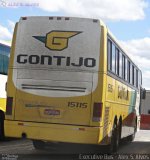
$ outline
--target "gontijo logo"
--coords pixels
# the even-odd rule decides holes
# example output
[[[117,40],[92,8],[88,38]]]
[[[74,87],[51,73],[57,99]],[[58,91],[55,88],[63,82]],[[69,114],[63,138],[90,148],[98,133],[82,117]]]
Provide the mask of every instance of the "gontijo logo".
[[[45,65],[52,65],[70,67],[70,66],[75,67],[85,67],[92,68],[96,66],[96,59],[92,57],[76,57],[76,59],[70,56],[68,56],[62,55],[64,56],[56,55],[44,55],[43,53],[41,54],[18,54],[17,57],[17,63],[22,64],[30,64],[34,65],[38,64]],[[45,36],[31,36],[34,38],[46,44],[44,46],[51,50],[60,51],[65,49],[68,47],[69,39],[72,37],[77,35],[78,34],[83,33],[79,31],[58,31],[54,30],[50,32]]]
[[[60,51],[66,49],[68,47],[68,43],[69,39],[70,38],[78,34],[82,33],[83,32],[75,31],[52,31],[46,34],[48,35],[45,36],[33,36],[33,37],[42,42],[46,44],[45,45],[48,49],[53,50]]]

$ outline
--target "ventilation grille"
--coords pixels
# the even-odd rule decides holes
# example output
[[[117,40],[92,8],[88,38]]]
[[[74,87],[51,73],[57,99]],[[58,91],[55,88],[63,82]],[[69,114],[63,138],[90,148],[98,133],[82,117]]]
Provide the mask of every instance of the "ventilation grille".
[[[22,84],[22,89],[24,89],[29,90],[27,89],[32,90],[43,90],[58,91],[62,91],[77,92],[85,92],[86,90],[86,88],[80,87],[74,87],[60,86],[56,86],[42,85],[34,85],[26,84]]]

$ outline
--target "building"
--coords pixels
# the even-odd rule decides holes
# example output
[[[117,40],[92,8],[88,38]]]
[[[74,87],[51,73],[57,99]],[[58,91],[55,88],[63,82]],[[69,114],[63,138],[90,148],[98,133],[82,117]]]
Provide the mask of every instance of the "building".
[[[143,129],[150,129],[150,90],[146,90],[146,98],[142,100],[141,107],[141,123],[140,128]]]

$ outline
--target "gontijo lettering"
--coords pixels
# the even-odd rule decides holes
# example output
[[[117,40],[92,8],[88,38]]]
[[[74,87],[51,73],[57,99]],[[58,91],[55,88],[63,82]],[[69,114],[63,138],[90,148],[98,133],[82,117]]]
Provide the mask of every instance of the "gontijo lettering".
[[[65,63],[66,66],[74,66],[79,67],[83,66],[88,67],[95,67],[96,65],[96,59],[92,58],[87,58],[79,57],[76,61],[75,63],[71,58],[72,57],[58,56],[52,56],[44,55],[38,56],[40,55],[33,55],[21,54],[17,56],[17,62],[20,64],[33,64],[50,65],[54,65],[54,64],[58,66],[60,66]]]

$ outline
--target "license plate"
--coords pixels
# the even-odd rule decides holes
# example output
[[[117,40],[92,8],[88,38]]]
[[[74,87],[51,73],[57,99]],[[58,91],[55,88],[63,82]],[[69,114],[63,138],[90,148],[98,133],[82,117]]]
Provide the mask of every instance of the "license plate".
[[[44,111],[44,115],[55,116],[59,116],[60,114],[60,110],[50,109],[45,109]]]

